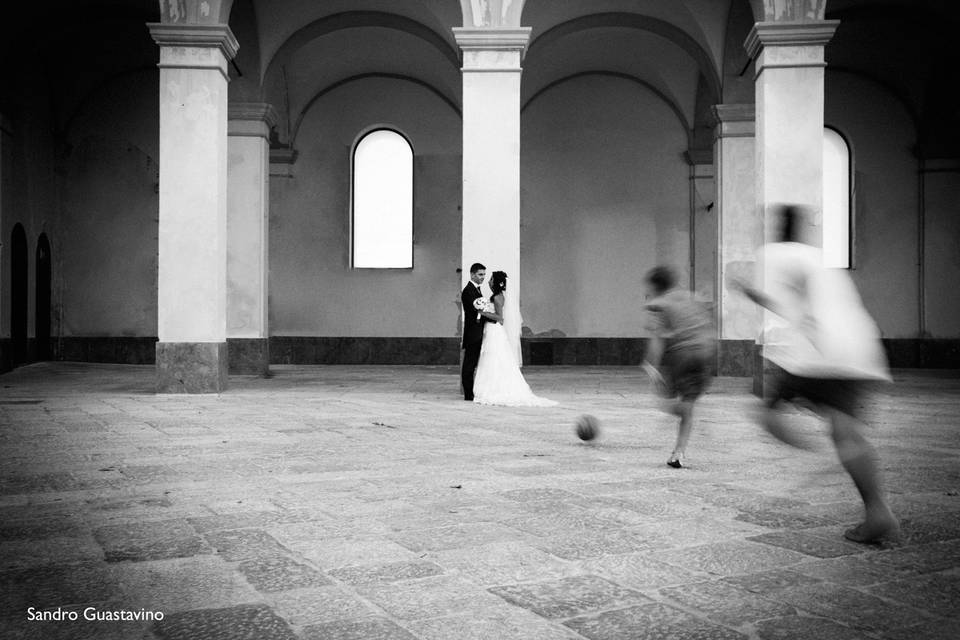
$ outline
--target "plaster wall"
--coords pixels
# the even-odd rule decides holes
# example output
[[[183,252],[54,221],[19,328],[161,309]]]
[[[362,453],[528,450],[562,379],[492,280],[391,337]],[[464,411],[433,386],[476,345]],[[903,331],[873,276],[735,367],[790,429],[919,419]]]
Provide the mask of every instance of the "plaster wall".
[[[712,304],[716,304],[717,276],[717,249],[719,240],[718,225],[718,208],[716,204],[716,182],[712,165],[695,165],[690,168],[690,184],[692,200],[691,211],[693,222],[693,246],[694,250],[692,288],[698,300]]]
[[[54,264],[64,264],[60,294],[62,301],[62,336],[157,336],[158,122],[158,73],[152,70],[127,76],[102,88],[76,117],[68,134],[69,146],[64,162],[62,236],[54,251]]]
[[[35,332],[36,252],[38,239],[41,233],[46,232],[51,245],[53,261],[53,277],[55,282],[62,265],[58,242],[57,217],[56,158],[52,127],[51,103],[42,69],[24,70],[23,77],[28,79],[18,90],[15,110],[4,114],[0,145],[0,245],[0,338],[9,338],[11,330],[11,260],[10,243],[14,226],[19,223],[24,227],[27,243],[28,269],[28,315],[27,336],[32,337]],[[51,330],[56,334],[56,323]],[[56,293],[52,304],[56,305]]]
[[[461,116],[425,88],[402,80],[368,79],[344,85],[315,102],[304,119],[293,147],[300,153],[288,177],[270,177],[270,334],[293,336],[371,336],[394,337],[456,336],[459,328],[460,256]],[[351,152],[356,139],[372,127],[392,126],[410,139],[414,152],[414,269],[378,270],[349,268]]]
[[[586,75],[557,86],[531,102],[522,114],[521,145],[521,268],[525,280],[520,305],[525,324],[535,335],[553,330],[571,337],[622,337],[643,336],[644,273],[657,264],[674,265],[683,284],[689,282],[690,244],[690,200],[689,167],[683,157],[687,142],[686,133],[672,110],[658,97],[640,84],[617,78]]]
[[[925,290],[926,330],[932,338],[960,338],[960,297],[957,293],[956,283],[960,281],[960,201],[960,167],[957,160],[947,162],[928,162],[928,171],[925,176],[925,254],[924,258],[925,274]]]
[[[850,273],[859,289],[865,305],[875,318],[885,338],[915,338],[919,330],[918,242],[919,198],[918,163],[912,152],[917,139],[912,122],[902,104],[873,83],[848,74],[828,72],[826,82],[825,124],[832,126],[845,136],[850,145],[854,175],[854,237],[853,252],[854,268]]]

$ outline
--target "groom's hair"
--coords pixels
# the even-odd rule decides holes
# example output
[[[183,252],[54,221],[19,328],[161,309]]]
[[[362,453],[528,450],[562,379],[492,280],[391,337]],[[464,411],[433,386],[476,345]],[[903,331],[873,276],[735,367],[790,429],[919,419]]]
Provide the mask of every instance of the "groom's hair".
[[[483,264],[479,263],[474,263],[470,268],[470,273],[473,274],[480,270],[486,270],[486,268]]]

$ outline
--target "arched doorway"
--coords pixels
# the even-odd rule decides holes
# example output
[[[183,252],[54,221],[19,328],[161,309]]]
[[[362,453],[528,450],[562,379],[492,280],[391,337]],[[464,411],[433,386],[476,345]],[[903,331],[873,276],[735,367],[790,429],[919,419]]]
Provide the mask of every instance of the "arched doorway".
[[[51,350],[51,285],[52,271],[51,250],[47,235],[42,232],[38,240],[36,256],[36,304],[35,322],[36,360],[50,360]]]
[[[28,319],[28,248],[26,236],[23,226],[18,223],[13,228],[11,242],[11,343],[12,365],[15,367],[28,361],[28,341],[27,337]]]

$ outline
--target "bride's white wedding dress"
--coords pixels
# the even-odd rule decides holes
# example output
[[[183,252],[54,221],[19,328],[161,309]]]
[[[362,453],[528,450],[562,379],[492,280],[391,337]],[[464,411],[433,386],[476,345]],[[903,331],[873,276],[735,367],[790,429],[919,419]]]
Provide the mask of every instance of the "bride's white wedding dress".
[[[534,394],[521,373],[516,349],[512,345],[504,326],[495,322],[485,323],[481,352],[474,382],[474,403],[509,406],[555,406],[557,402]]]

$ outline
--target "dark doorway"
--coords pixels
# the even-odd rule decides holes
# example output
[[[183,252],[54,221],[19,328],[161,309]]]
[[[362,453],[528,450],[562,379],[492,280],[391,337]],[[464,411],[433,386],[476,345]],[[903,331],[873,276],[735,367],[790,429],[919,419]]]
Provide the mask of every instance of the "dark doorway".
[[[42,361],[50,359],[51,349],[51,286],[52,270],[50,245],[46,234],[42,232],[38,240],[36,258],[36,308],[35,321],[36,359]]]
[[[22,225],[18,223],[13,227],[11,242],[11,347],[12,364],[15,367],[28,361],[28,340],[27,336],[28,320],[28,248],[25,231]]]

